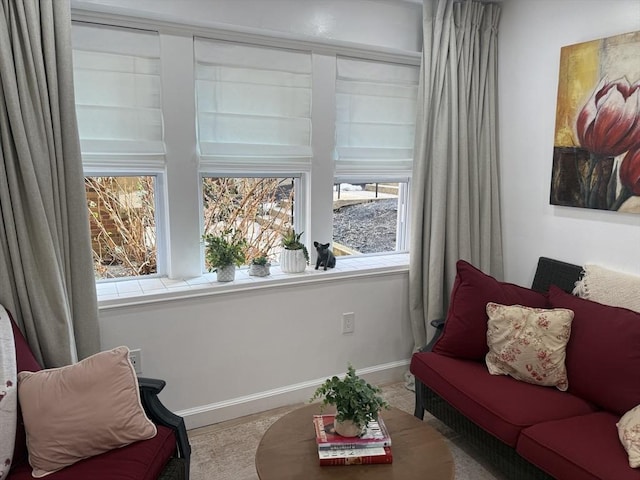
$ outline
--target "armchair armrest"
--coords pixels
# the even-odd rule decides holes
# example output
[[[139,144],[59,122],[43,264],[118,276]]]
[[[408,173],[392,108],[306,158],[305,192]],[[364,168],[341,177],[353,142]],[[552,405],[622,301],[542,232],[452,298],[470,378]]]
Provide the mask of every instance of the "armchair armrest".
[[[159,379],[150,378],[144,377],[138,377],[138,382],[140,389],[141,393],[148,390],[151,394],[157,395],[163,390],[166,385],[166,381]]]
[[[173,429],[176,436],[179,457],[185,459],[185,478],[189,479],[189,469],[191,448],[189,442],[187,433],[183,418],[173,413],[164,406],[157,395],[162,391],[166,384],[165,380],[142,377],[138,377],[138,381],[142,403],[146,413],[153,422]]]

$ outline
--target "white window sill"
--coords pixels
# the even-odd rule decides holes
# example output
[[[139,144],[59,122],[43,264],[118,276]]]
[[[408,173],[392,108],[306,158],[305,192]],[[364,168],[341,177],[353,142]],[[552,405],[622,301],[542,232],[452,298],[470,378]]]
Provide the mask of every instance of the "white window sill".
[[[338,278],[348,278],[378,274],[385,274],[408,271],[409,253],[387,255],[339,257],[335,268],[325,271],[321,269],[315,270],[311,264],[303,273],[289,274],[281,272],[278,266],[272,266],[270,275],[266,277],[248,276],[248,268],[238,269],[234,282],[217,282],[215,273],[207,273],[200,277],[183,280],[177,280],[159,277],[101,282],[96,284],[99,308],[104,309],[166,301],[178,299],[212,295],[262,288],[274,288],[282,285],[317,282]]]

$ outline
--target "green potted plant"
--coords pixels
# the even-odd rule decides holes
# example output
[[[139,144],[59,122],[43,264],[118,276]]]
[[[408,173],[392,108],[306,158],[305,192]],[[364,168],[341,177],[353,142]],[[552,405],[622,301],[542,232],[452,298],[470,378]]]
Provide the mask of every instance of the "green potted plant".
[[[299,273],[304,271],[309,260],[309,256],[307,248],[301,241],[302,232],[297,234],[294,229],[291,229],[283,235],[282,240],[283,249],[280,255],[280,267],[283,272],[288,273]]]
[[[249,268],[248,275],[255,276],[264,277],[270,275],[270,263],[267,258],[264,254],[260,254],[252,259]]]
[[[203,235],[203,239],[205,243],[205,259],[209,272],[216,272],[218,281],[223,282],[233,281],[235,277],[235,273],[236,267],[244,264],[246,260],[245,251],[247,247],[247,243],[245,239],[232,229],[226,229],[219,235],[211,233]]]
[[[322,385],[317,388],[309,402],[322,398],[322,406],[332,405],[336,408],[335,429],[336,433],[348,437],[360,435],[369,421],[377,421],[381,409],[388,409],[389,405],[380,395],[381,389],[368,383],[363,379],[357,376],[354,368],[350,364],[343,380],[336,376],[326,380]]]

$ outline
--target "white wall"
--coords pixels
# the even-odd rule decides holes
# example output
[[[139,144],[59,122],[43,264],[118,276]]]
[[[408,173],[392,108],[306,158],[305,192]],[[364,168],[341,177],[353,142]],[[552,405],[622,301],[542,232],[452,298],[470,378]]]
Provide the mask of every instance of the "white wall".
[[[418,51],[421,44],[421,2],[401,0],[134,0],[72,0],[72,7],[131,14],[204,26],[228,26],[234,29],[258,29],[268,33],[302,36],[408,51]]]
[[[102,348],[106,349],[125,344],[132,348],[141,348],[143,375],[165,379],[168,383],[162,398],[168,408],[186,415],[188,427],[200,426],[275,407],[308,400],[315,386],[328,376],[344,372],[348,362],[370,374],[368,378],[379,383],[399,381],[407,369],[413,343],[408,316],[408,274],[402,272],[354,279],[337,279],[327,282],[224,294],[185,300],[173,300],[164,303],[104,309],[100,312]],[[346,312],[355,312],[355,333],[345,335],[341,333],[342,314]]]
[[[549,202],[555,122],[555,112],[560,50],[563,46],[640,30],[640,2],[636,0],[505,0],[503,4],[499,36],[499,114],[505,279],[520,284],[531,284],[538,256],[548,256],[578,264],[594,263],[640,275],[640,215],[553,206]]]

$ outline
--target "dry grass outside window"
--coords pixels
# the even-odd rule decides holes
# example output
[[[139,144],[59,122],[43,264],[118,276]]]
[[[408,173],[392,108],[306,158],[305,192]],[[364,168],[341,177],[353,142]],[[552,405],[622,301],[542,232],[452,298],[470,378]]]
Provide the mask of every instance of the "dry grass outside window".
[[[155,209],[155,176],[129,177],[85,177],[85,184],[88,202],[95,273],[97,279],[137,276],[157,273],[157,253]],[[277,257],[281,248],[282,235],[292,228],[292,209],[294,198],[293,178],[241,178],[220,177],[203,179],[203,196],[204,234],[219,234],[232,227],[247,243],[244,253],[247,261],[262,256],[273,262]]]

